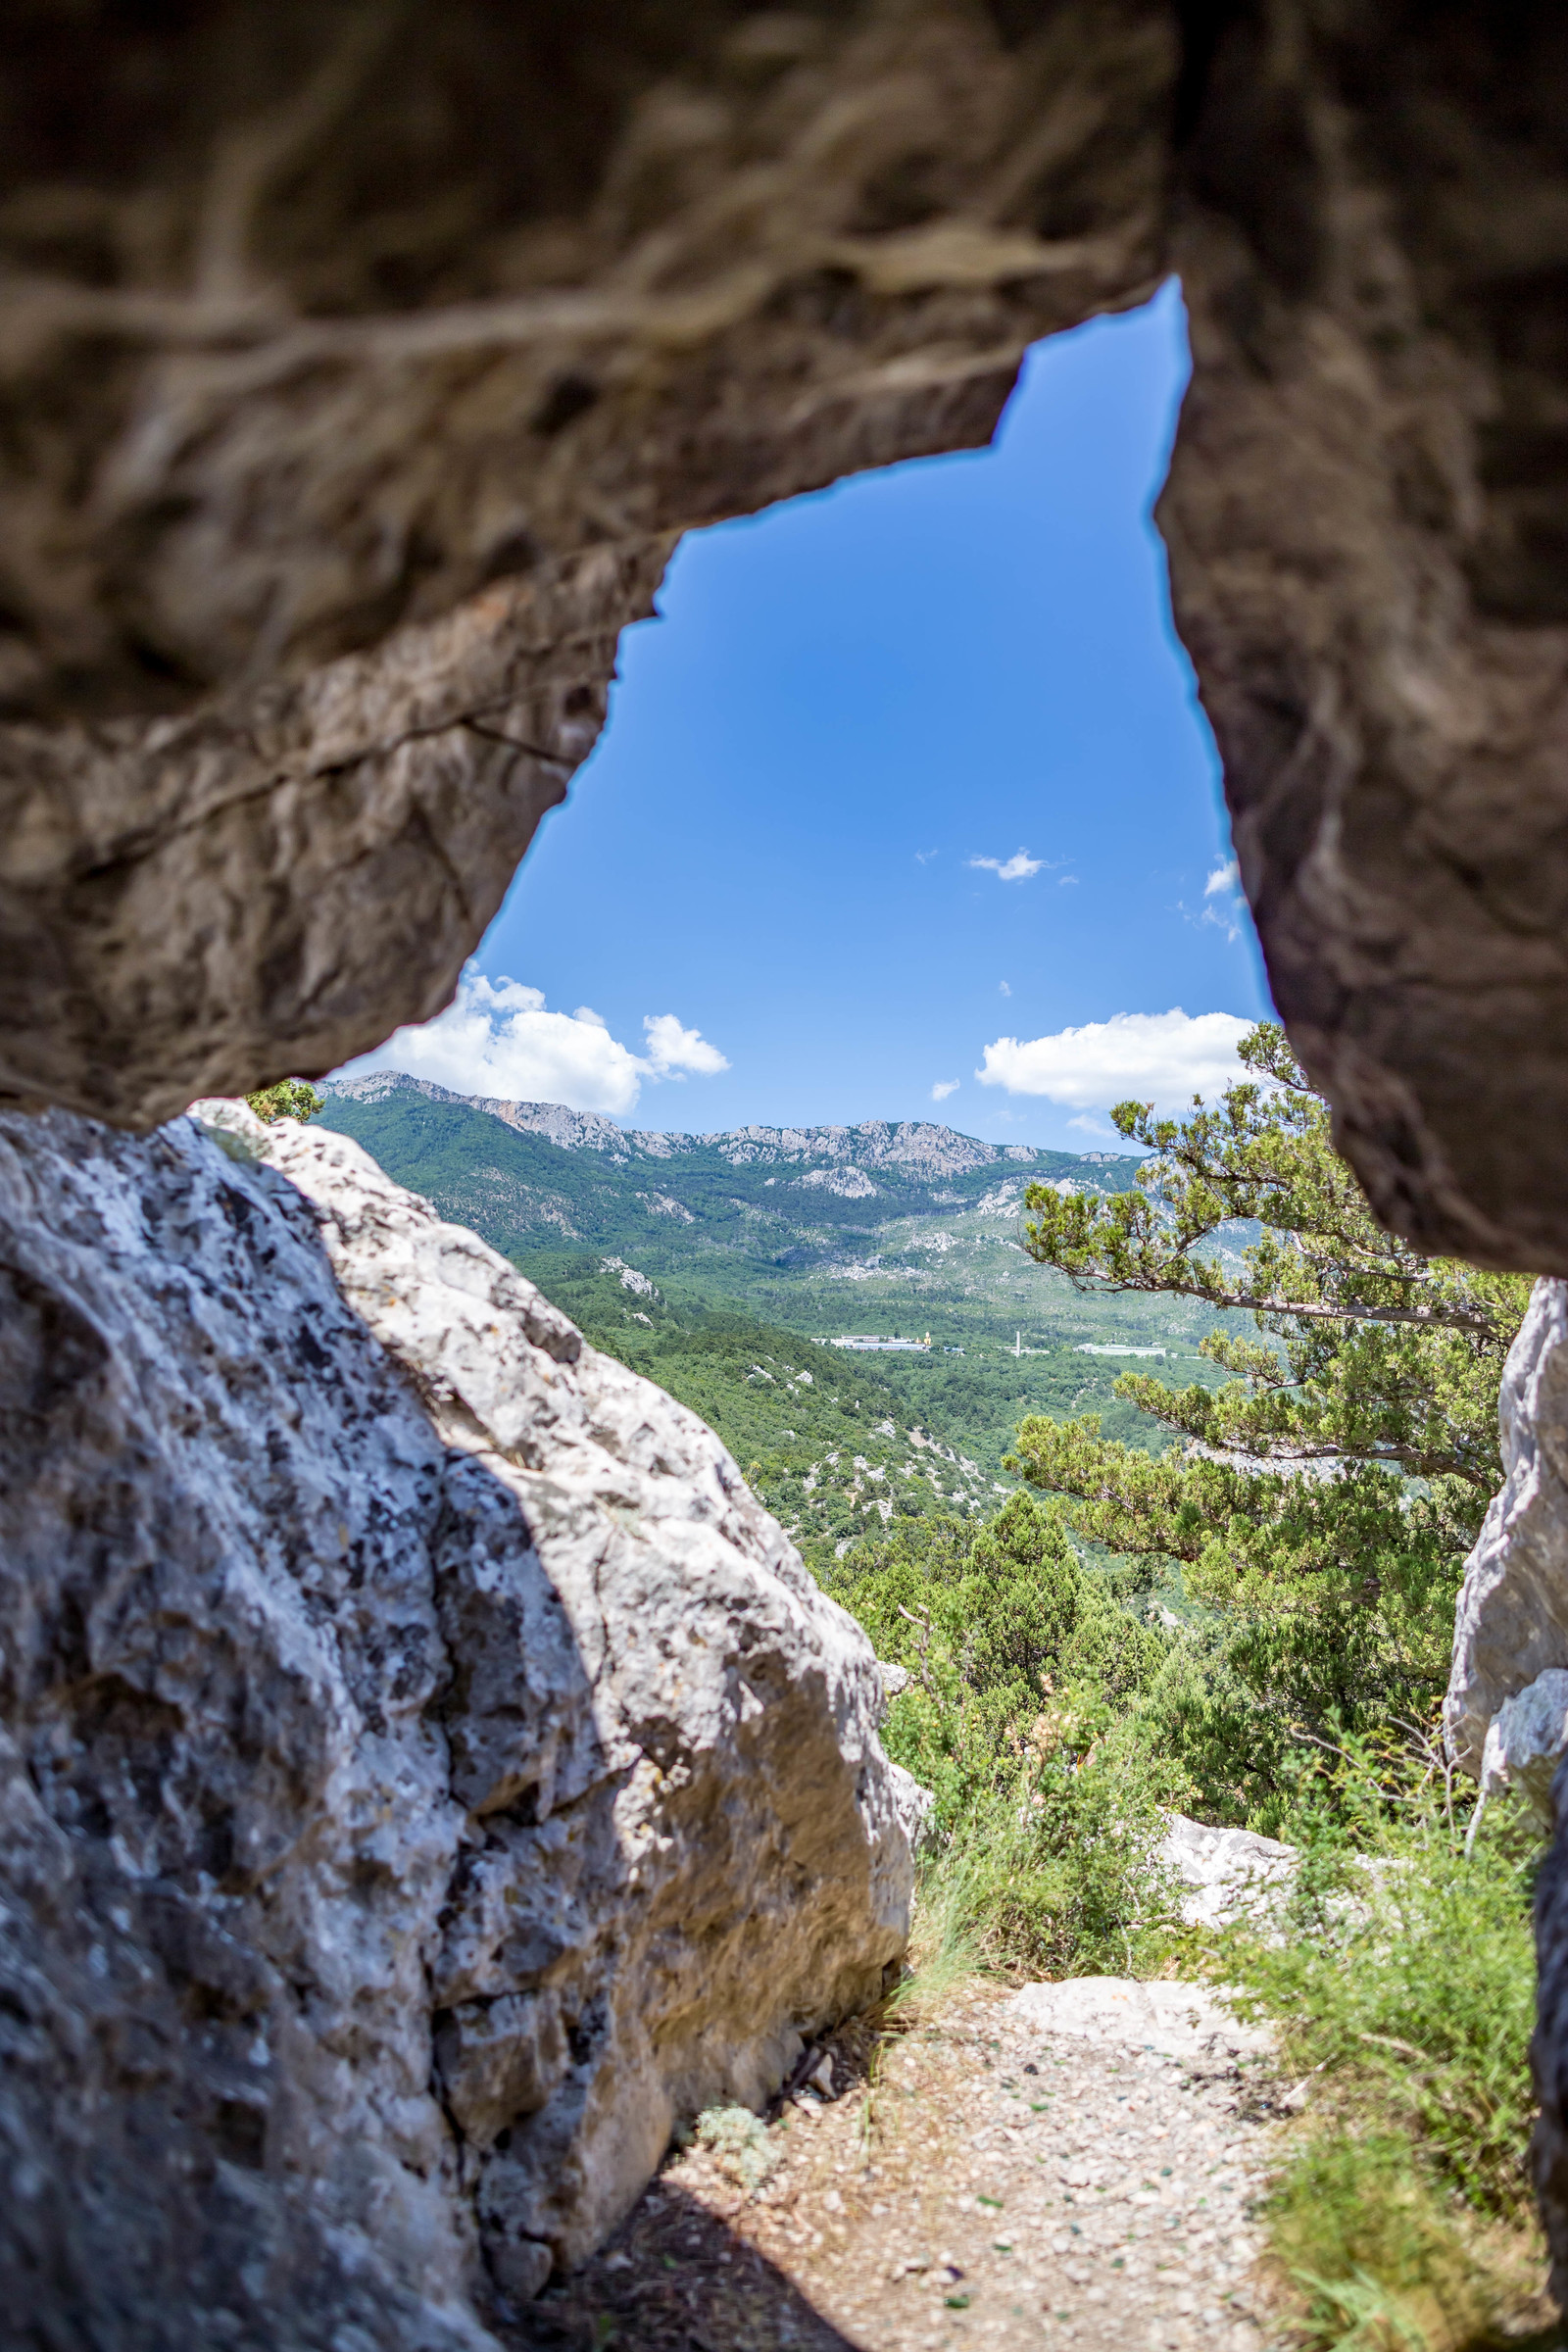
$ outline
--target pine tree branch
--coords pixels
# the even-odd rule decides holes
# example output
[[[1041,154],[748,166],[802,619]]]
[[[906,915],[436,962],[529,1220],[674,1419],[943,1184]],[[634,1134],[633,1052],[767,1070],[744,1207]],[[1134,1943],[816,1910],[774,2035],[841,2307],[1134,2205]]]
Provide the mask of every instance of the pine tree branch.
[[[1503,1335],[1494,1320],[1474,1309],[1398,1307],[1352,1302],[1301,1301],[1179,1280],[1170,1275],[1118,1278],[1084,1275],[1060,1266],[1079,1291],[1099,1290],[1186,1296],[1200,1299],[1221,1310],[1236,1310],[1323,1321],[1347,1321],[1472,1331],[1499,1341]]]

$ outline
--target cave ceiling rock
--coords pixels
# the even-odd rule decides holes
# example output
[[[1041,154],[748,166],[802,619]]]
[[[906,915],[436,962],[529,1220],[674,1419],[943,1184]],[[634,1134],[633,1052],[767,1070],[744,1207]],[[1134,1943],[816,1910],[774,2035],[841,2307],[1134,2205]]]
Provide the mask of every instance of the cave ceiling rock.
[[[0,632],[9,978],[0,1089],[145,1126],[180,1095],[324,1068],[440,1004],[602,712],[616,626],[646,612],[671,536],[878,464],[986,440],[1029,342],[1184,277],[1196,371],[1161,507],[1177,615],[1222,753],[1236,846],[1277,1004],[1381,1215],[1423,1246],[1533,1271],[1568,1272],[1568,1197],[1555,1141],[1568,1114],[1568,34],[1560,11],[1277,0],[1204,8],[1133,0],[830,0],[783,12],[727,0],[453,0],[437,13],[362,0],[201,0],[166,16],[40,0],[0,26]],[[447,627],[454,715],[503,711],[511,743],[463,731],[390,757],[435,784],[299,792],[299,766],[327,775],[302,733],[287,766],[239,750],[282,691],[306,713],[342,664],[384,663],[388,746],[405,649]],[[499,585],[529,641],[522,701],[490,707],[461,669]],[[226,731],[248,816],[206,805],[184,726]],[[122,826],[39,817],[121,795]],[[200,918],[205,866],[222,878],[213,922]]]
[[[600,8],[459,0],[440,11],[268,3],[193,9],[167,36],[104,11],[6,32],[21,81],[74,74],[72,100],[19,119],[8,195],[0,172],[0,690],[13,716],[0,745],[0,900],[10,948],[0,1097],[151,1126],[196,1096],[328,1069],[448,1000],[532,834],[598,732],[619,626],[646,614],[674,533],[893,460],[986,442],[1031,340],[1155,286],[1170,26],[1138,7],[1076,8],[1019,46],[967,0],[901,0],[864,9]],[[78,134],[83,76],[101,139]]]
[[[1184,166],[1185,192],[1171,253],[1187,287],[1195,368],[1158,514],[1170,551],[1174,608],[1221,751],[1242,879],[1258,926],[1274,999],[1304,1063],[1335,1103],[1338,1135],[1383,1219],[1427,1250],[1530,1272],[1568,1272],[1568,1187],[1556,1139],[1568,1110],[1568,41],[1561,19],[1527,7],[1507,24],[1455,6],[1420,12],[1320,6],[1274,9],[1266,40],[1239,11],[1217,45]]]

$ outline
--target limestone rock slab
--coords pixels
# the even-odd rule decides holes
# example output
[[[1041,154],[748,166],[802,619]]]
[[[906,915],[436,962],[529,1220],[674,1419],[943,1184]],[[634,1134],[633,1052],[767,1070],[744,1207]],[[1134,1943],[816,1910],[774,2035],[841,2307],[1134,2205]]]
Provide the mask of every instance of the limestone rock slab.
[[[1478,1780],[1483,1776],[1490,1729],[1503,1708],[1546,1673],[1568,1669],[1568,1285],[1554,1278],[1538,1283],[1506,1362],[1497,1404],[1505,1483],[1492,1501],[1466,1567],[1457,1607],[1453,1662],[1445,1707],[1446,1736],[1455,1764]]]
[[[1193,1926],[1218,1926],[1239,1917],[1264,1915],[1278,1891],[1288,1885],[1299,1856],[1296,1847],[1242,1829],[1213,1827],[1172,1813],[1154,1857],[1184,1888],[1178,1904],[1183,1922]]]
[[[496,2314],[596,2242],[640,2189],[678,2113],[765,2095],[811,2030],[874,1990],[903,1943],[912,1873],[898,1786],[878,1745],[876,1662],[694,1416],[595,1351],[505,1260],[395,1187],[347,1140],[209,1107],[141,1141],[61,1113],[0,1119],[0,1610],[1,1820],[0,2286],[9,2314],[63,2345],[157,2352],[197,2342],[481,2352]]]
[[[1008,2010],[1040,2034],[1132,2048],[1146,2048],[1180,2057],[1262,2054],[1274,2045],[1268,2028],[1242,2024],[1211,1986],[1169,1981],[1088,1977],[1024,1984],[1010,2000]]]

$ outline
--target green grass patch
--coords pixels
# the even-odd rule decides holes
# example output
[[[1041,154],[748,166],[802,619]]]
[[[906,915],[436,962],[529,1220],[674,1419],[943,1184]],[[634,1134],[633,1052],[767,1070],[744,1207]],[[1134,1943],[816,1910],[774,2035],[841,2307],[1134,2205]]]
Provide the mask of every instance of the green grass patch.
[[[1267,1933],[1236,1927],[1210,1942],[1209,1973],[1241,1988],[1243,2009],[1274,2021],[1284,2075],[1304,2085],[1304,2117],[1267,2211],[1274,2253],[1298,2299],[1301,2341],[1314,2352],[1411,2347],[1427,2352],[1477,2342],[1520,2305],[1523,2278],[1540,2260],[1526,2163],[1533,2105],[1527,2058],[1536,1988],[1530,1909],[1540,1835],[1524,1806],[1493,1802],[1466,1856],[1469,1800],[1456,1805],[1433,1758],[1399,1757],[1366,1740],[1349,1740],[1303,1770],[1287,1832],[1301,1848],[1301,1865]]]

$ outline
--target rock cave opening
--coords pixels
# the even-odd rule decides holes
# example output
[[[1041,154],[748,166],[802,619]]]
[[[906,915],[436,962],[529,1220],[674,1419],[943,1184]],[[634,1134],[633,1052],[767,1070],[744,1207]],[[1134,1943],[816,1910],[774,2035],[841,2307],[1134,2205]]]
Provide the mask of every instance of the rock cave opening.
[[[1193,377],[1159,503],[1176,619],[1221,760],[1240,878],[1284,1039],[1253,1049],[1329,1108],[1387,1277],[1430,1298],[1453,1260],[1450,1329],[1496,1347],[1517,1287],[1498,1486],[1470,1554],[1451,1710],[1456,1755],[1541,1795],[1563,1737],[1562,1282],[1568,1276],[1568,33],[1560,11],[1391,0],[32,0],[0,22],[0,2290],[10,2327],[47,2352],[491,2352],[553,2324],[531,2297],[636,2203],[671,2118],[862,2064],[845,2021],[882,1991],[906,1931],[922,1800],[879,1733],[890,1703],[911,1709],[968,1609],[959,1652],[997,1659],[1018,1632],[985,1598],[1026,1574],[1053,1654],[1129,1660],[1164,1639],[1158,1614],[1089,1581],[1054,1520],[1026,1494],[975,1532],[946,1584],[934,1575],[905,1671],[916,1698],[807,1568],[702,1415],[587,1344],[511,1261],[324,1125],[263,1122],[239,1100],[371,1052],[437,1014],[503,904],[528,843],[594,747],[623,638],[691,533],[836,482],[984,444],[1042,338],[1140,312],[1180,279]],[[916,2303],[925,2337],[1010,2327],[1016,2256],[1070,2286],[1084,2345],[1133,2308],[1209,2341],[1256,2254],[1205,2202],[1251,2177],[1218,2117],[1120,2047],[1091,1999],[1093,2050],[977,2012],[924,2062],[968,2133],[962,2242],[932,2230],[856,2326]],[[1542,1879],[1535,2180],[1558,2272],[1568,2247],[1560,1831]],[[899,1392],[858,1364],[844,1443],[885,1527],[914,1481],[954,1475],[923,1426],[905,1460],[871,1463]],[[722,1030],[663,997],[623,1006],[642,1085],[722,1078]],[[660,2275],[746,2182],[744,2125],[703,2142],[648,2244]],[[850,2104],[790,2092],[818,2173],[803,2222],[827,2247],[849,2227]],[[1108,2164],[1087,2105],[1125,2106],[1146,2185],[1121,2236],[1076,2218]],[[1060,2247],[1013,2242],[1014,2157],[1051,2135]],[[1045,861],[1028,834],[975,842],[987,889]],[[796,2242],[781,2230],[765,2325],[784,2343],[813,2316],[779,2290]],[[659,1300],[600,1265],[612,1306],[654,1330]],[[1055,1686],[1037,1691],[1043,1756],[1070,1731]],[[795,1439],[826,1368],[788,1366]],[[1033,1212],[1061,1254],[1072,1211],[1059,1192]]]

